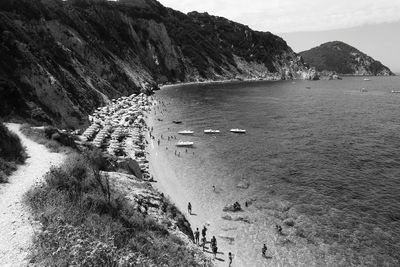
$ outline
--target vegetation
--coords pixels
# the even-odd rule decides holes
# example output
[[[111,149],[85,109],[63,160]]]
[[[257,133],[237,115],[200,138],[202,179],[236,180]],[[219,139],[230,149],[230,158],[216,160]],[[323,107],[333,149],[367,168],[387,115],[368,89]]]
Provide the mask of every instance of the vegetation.
[[[57,153],[64,153],[68,154],[74,151],[75,145],[73,141],[73,137],[65,133],[68,137],[60,138],[60,136],[57,129],[53,127],[49,126],[42,128],[36,128],[32,127],[28,124],[24,124],[21,128],[21,132],[28,137],[34,141],[47,147],[51,151]]]
[[[35,238],[32,261],[40,265],[65,266],[73,265],[96,266],[200,266],[196,262],[193,254],[180,239],[168,232],[166,227],[133,208],[129,208],[123,204],[124,200],[122,196],[110,189],[110,183],[107,176],[100,175],[99,171],[104,165],[98,158],[94,152],[83,155],[71,154],[63,166],[51,169],[45,176],[45,183],[30,190],[26,196],[26,201],[33,211],[35,218],[41,222],[44,230]]]
[[[24,147],[23,147],[19,138],[17,135],[9,131],[7,127],[0,121],[0,183],[4,183],[8,181],[7,177],[14,171],[17,169],[17,164],[20,164],[24,162],[27,156]]]

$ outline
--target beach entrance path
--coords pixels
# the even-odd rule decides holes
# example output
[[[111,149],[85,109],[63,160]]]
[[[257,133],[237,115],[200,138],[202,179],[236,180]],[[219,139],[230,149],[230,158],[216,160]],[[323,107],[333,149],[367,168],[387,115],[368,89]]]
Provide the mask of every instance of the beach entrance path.
[[[29,248],[31,244],[34,233],[33,225],[31,223],[30,214],[28,209],[23,203],[23,196],[34,184],[41,181],[44,174],[49,170],[52,165],[60,165],[64,158],[64,155],[50,152],[45,146],[38,144],[24,136],[20,131],[21,125],[10,123],[6,125],[9,130],[17,134],[21,140],[22,144],[25,146],[28,157],[24,165],[19,166],[17,170],[9,178],[9,182],[4,184],[0,184],[0,265],[5,266],[26,266],[29,264],[26,258],[29,253]]]

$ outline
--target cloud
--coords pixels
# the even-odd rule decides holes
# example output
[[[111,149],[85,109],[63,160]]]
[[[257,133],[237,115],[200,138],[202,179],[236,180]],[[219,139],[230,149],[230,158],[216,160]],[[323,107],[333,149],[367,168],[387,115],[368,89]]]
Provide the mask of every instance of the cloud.
[[[388,22],[400,21],[400,0],[361,0],[357,1],[339,0],[332,1],[322,0],[317,1],[301,0],[202,0],[159,0],[164,5],[185,12],[194,11],[207,12],[214,15],[222,16],[247,25],[256,30],[276,32],[317,31],[352,27],[361,25]]]

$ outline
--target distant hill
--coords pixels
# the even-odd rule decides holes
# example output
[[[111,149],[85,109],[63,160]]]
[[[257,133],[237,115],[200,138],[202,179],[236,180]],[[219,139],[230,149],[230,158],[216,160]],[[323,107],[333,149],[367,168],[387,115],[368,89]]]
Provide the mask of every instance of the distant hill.
[[[354,75],[370,75],[383,76],[394,75],[389,68],[385,66],[380,62],[367,55],[353,47],[345,43],[338,41],[323,43],[319,46],[299,53],[303,58],[305,62],[309,64],[311,67],[315,67],[317,71],[335,72],[339,74]]]

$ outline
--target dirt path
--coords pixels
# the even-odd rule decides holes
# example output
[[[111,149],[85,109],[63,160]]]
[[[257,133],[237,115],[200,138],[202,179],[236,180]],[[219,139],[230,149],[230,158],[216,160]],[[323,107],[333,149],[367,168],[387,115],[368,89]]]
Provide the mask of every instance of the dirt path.
[[[32,141],[24,136],[20,131],[20,124],[5,124],[9,129],[17,134],[20,138],[23,144],[27,149],[27,153],[29,157],[24,165],[20,166],[16,172],[9,178],[9,183],[5,184],[0,184],[0,266],[26,266],[28,263],[26,259],[34,232],[31,221],[29,212],[26,207],[22,202],[23,195],[34,184],[42,180],[43,175],[47,172],[52,165],[58,165],[64,160],[64,155],[49,152],[47,148]]]

